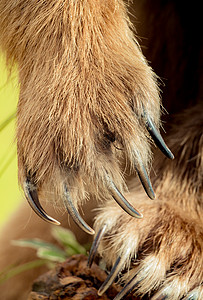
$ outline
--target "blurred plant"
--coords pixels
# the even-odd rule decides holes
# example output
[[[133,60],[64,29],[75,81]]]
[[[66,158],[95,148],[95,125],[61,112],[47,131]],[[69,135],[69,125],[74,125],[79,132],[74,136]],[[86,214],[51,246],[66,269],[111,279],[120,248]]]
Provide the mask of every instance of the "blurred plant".
[[[86,254],[89,247],[89,245],[83,246],[78,243],[76,239],[74,234],[69,230],[61,227],[53,227],[51,233],[55,239],[61,246],[61,248],[55,245],[39,239],[24,239],[12,241],[13,246],[25,247],[29,247],[37,250],[36,255],[39,259],[17,266],[11,265],[1,272],[0,273],[0,284],[4,282],[8,279],[12,277],[25,271],[39,267],[46,264],[48,268],[52,268],[58,263],[65,261],[67,257],[71,256],[75,254]]]
[[[2,176],[13,160],[14,160],[16,154],[15,150],[8,158],[8,150],[5,155],[1,158],[0,165],[0,177]],[[15,119],[16,115],[16,112],[14,112],[8,116],[1,124],[0,122],[0,134],[7,126],[8,125],[9,125],[11,121]]]
[[[10,115],[9,114],[9,118],[8,116],[7,119],[0,124],[0,133],[12,120],[16,117],[16,113],[15,112]]]

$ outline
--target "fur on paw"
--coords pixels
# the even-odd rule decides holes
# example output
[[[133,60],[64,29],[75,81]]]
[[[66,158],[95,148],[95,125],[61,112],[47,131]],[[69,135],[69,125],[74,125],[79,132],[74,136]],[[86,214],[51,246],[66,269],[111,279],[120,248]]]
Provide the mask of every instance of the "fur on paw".
[[[163,299],[177,300],[180,299],[202,299],[203,293],[203,230],[201,222],[194,219],[179,209],[168,203],[155,200],[151,202],[137,193],[127,195],[127,199],[131,199],[131,203],[136,203],[136,207],[144,214],[144,218],[139,220],[131,217],[124,213],[112,203],[105,207],[97,217],[95,225],[98,242],[93,244],[89,259],[93,260],[93,254],[98,246],[98,252],[105,262],[108,270],[112,269],[107,279],[98,291],[100,295],[116,280],[123,283],[124,288],[115,299],[121,299],[131,291],[140,296],[147,296],[154,300]]]
[[[137,171],[150,197],[155,197],[147,175],[150,158],[150,133],[153,126],[159,128],[160,110],[160,100],[156,77],[144,58],[130,28],[131,26],[128,20],[125,5],[119,1],[99,1],[98,5],[89,0],[84,2],[77,1],[62,5],[61,1],[46,4],[46,14],[44,14],[44,3],[40,3],[37,11],[21,9],[21,14],[28,14],[23,18],[29,21],[25,24],[27,33],[23,38],[28,39],[24,43],[20,40],[19,51],[16,55],[19,64],[20,82],[20,98],[18,108],[17,138],[19,173],[19,181],[24,188],[27,199],[34,210],[44,219],[57,224],[56,220],[49,217],[42,208],[39,201],[45,199],[54,202],[58,199],[64,204],[76,222],[90,234],[94,231],[86,226],[78,214],[77,208],[83,201],[91,196],[97,199],[109,199],[125,189],[121,161],[128,161],[131,168]],[[24,28],[20,28],[17,36]],[[34,23],[30,20],[39,20]],[[45,29],[49,26],[49,32]]]

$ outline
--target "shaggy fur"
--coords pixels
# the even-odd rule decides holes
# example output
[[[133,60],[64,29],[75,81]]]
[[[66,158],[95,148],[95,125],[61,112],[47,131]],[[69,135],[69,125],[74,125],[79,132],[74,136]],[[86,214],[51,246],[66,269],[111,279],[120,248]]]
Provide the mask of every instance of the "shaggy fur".
[[[202,216],[203,210],[202,196],[203,192],[202,182],[203,168],[203,138],[202,129],[203,111],[197,106],[185,112],[178,117],[168,137],[168,143],[176,158],[173,162],[157,157],[156,168],[158,174],[154,181],[156,188],[156,200],[150,201],[134,182],[129,182],[130,193],[125,195],[144,216],[142,220],[135,220],[119,209],[114,202],[110,202],[101,208],[101,212],[96,218],[95,226],[97,231],[105,225],[106,226],[105,235],[99,247],[99,253],[110,267],[120,255],[123,261],[122,269],[130,269],[119,279],[127,283],[135,275],[136,293],[142,295],[148,293],[152,294],[158,290],[153,299],[157,299],[161,296],[171,300],[180,299],[191,291],[198,289],[197,299],[202,299],[203,295],[202,285],[203,275],[203,220]],[[191,114],[195,117],[192,122],[190,118]]]
[[[0,0],[0,43],[10,65],[17,63],[19,70],[20,98],[18,108],[17,137],[19,169],[19,181],[22,186],[28,174],[36,185],[39,193],[40,200],[47,199],[51,208],[54,202],[59,208],[63,199],[63,186],[65,182],[76,206],[89,199],[88,206],[83,209],[87,221],[91,224],[93,218],[89,211],[95,206],[94,199],[105,200],[96,215],[95,230],[97,231],[107,223],[107,228],[98,250],[110,269],[120,254],[123,262],[121,280],[127,282],[134,277],[136,292],[142,296],[146,294],[161,299],[166,296],[170,299],[179,299],[194,294],[197,300],[203,298],[202,284],[203,280],[203,250],[202,187],[203,158],[201,86],[202,76],[200,65],[202,47],[198,30],[200,23],[199,10],[186,3],[184,8],[174,0],[141,0],[133,2],[129,9],[138,17],[132,19],[142,40],[143,51],[157,73],[165,83],[163,90],[163,103],[170,115],[164,117],[168,134],[167,141],[176,157],[174,161],[167,160],[155,149],[155,160],[151,174],[156,194],[156,200],[150,201],[143,192],[136,179],[130,172],[141,162],[150,170],[150,139],[146,130],[143,117],[144,112],[149,115],[158,128],[160,123],[160,102],[156,76],[148,65],[134,36],[131,23],[128,19],[126,5],[122,0],[57,0],[44,1],[22,0]],[[42,237],[49,229],[50,225],[33,216],[25,225],[29,217],[29,209],[24,207],[8,225],[0,242],[3,246],[0,250],[1,268],[17,261],[29,261],[33,256],[32,252],[25,250],[22,257],[8,244],[11,239],[22,237]],[[36,274],[29,273],[26,283],[23,274],[5,284],[1,292],[3,299],[25,299],[32,280]],[[127,215],[112,199],[108,186],[109,176],[119,188],[125,191],[129,190],[125,197],[145,216],[141,221]],[[71,223],[71,227],[82,241],[89,239]],[[47,232],[46,240],[52,239]],[[19,226],[27,226],[24,231]],[[59,215],[59,221],[65,218]],[[170,130],[170,123],[174,124]],[[7,289],[12,285],[14,289]]]
[[[43,1],[23,1],[1,1],[0,8],[1,45],[6,52],[8,58],[17,61],[19,68],[20,94],[18,114],[17,139],[20,183],[23,184],[28,173],[41,191],[49,191],[49,199],[52,194],[63,195],[62,186],[66,182],[75,204],[82,201],[89,193],[99,198],[108,197],[107,180],[108,176],[112,177],[115,183],[122,189],[123,183],[118,160],[122,153],[112,145],[111,139],[126,155],[134,168],[139,156],[147,167],[149,159],[149,149],[147,143],[146,132],[142,121],[143,109],[151,116],[155,123],[159,124],[159,98],[154,75],[147,64],[131,31],[124,3],[120,1],[63,1],[51,1],[47,4]]]

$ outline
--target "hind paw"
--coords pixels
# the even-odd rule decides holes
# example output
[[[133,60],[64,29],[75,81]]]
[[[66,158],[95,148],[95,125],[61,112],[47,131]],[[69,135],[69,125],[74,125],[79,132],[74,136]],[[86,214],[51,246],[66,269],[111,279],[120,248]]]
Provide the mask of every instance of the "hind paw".
[[[140,198],[136,193],[135,201],[130,194],[126,197],[131,199],[131,203],[136,203],[136,207],[144,214],[144,218],[139,220],[132,218],[120,210],[112,203],[107,205],[97,217],[95,226],[97,234],[90,253],[89,260],[90,267],[94,258],[97,248],[100,255],[106,263],[108,270],[111,269],[108,277],[101,287],[98,293],[102,295],[115,280],[124,285],[121,292],[116,296],[115,300],[122,299],[132,291],[136,295],[148,297],[153,300],[168,299],[172,300],[185,299],[202,299],[203,293],[203,231],[200,225],[195,221],[187,217],[183,217],[177,212],[175,208],[166,203],[162,203],[156,200],[152,203],[143,197]]]

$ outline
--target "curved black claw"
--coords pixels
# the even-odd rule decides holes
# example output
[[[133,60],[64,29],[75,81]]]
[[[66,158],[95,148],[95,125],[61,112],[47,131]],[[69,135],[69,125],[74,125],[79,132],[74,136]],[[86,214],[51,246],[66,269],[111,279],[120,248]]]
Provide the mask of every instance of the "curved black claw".
[[[123,269],[128,258],[130,254],[130,250],[129,249],[126,253],[121,256],[118,257],[111,271],[106,279],[102,285],[99,289],[98,294],[100,296],[112,285],[118,275],[122,270]]]
[[[112,194],[112,196],[117,203],[123,208],[123,210],[133,217],[140,218],[144,217],[143,216],[140,212],[135,209],[125,198],[117,188],[113,182],[111,181],[109,185],[109,188]]]
[[[121,264],[121,257],[119,256],[116,261],[111,271],[106,279],[103,283],[101,287],[100,287],[98,291],[98,295],[101,296],[110,286],[114,281],[116,277],[120,271],[121,267],[122,267]]]
[[[135,281],[136,277],[135,275],[123,288],[116,296],[113,300],[117,300],[126,299],[123,297],[126,297],[139,283],[139,281],[138,283],[136,279]]]
[[[155,199],[155,194],[153,190],[151,182],[149,178],[146,170],[141,162],[135,167],[140,180],[142,184],[145,191],[150,199]]]
[[[76,208],[75,207],[72,201],[66,185],[64,185],[64,197],[65,195],[64,203],[66,208],[68,212],[71,216],[74,222],[84,231],[89,234],[93,235],[95,233],[93,229],[86,223],[80,215]]]
[[[172,159],[174,159],[174,155],[173,154],[167,146],[164,141],[161,135],[157,129],[156,128],[154,124],[149,116],[145,114],[145,117],[146,127],[149,133],[154,141],[154,142],[157,146],[167,158]]]
[[[100,242],[105,232],[106,228],[106,224],[104,224],[103,228],[100,229],[97,234],[92,244],[88,258],[87,265],[90,269],[91,267],[93,262]]]
[[[24,184],[24,190],[26,198],[29,204],[34,211],[39,217],[48,222],[56,225],[60,225],[60,222],[49,216],[47,214],[42,207],[40,203],[35,185],[32,183],[27,179],[25,183]]]

